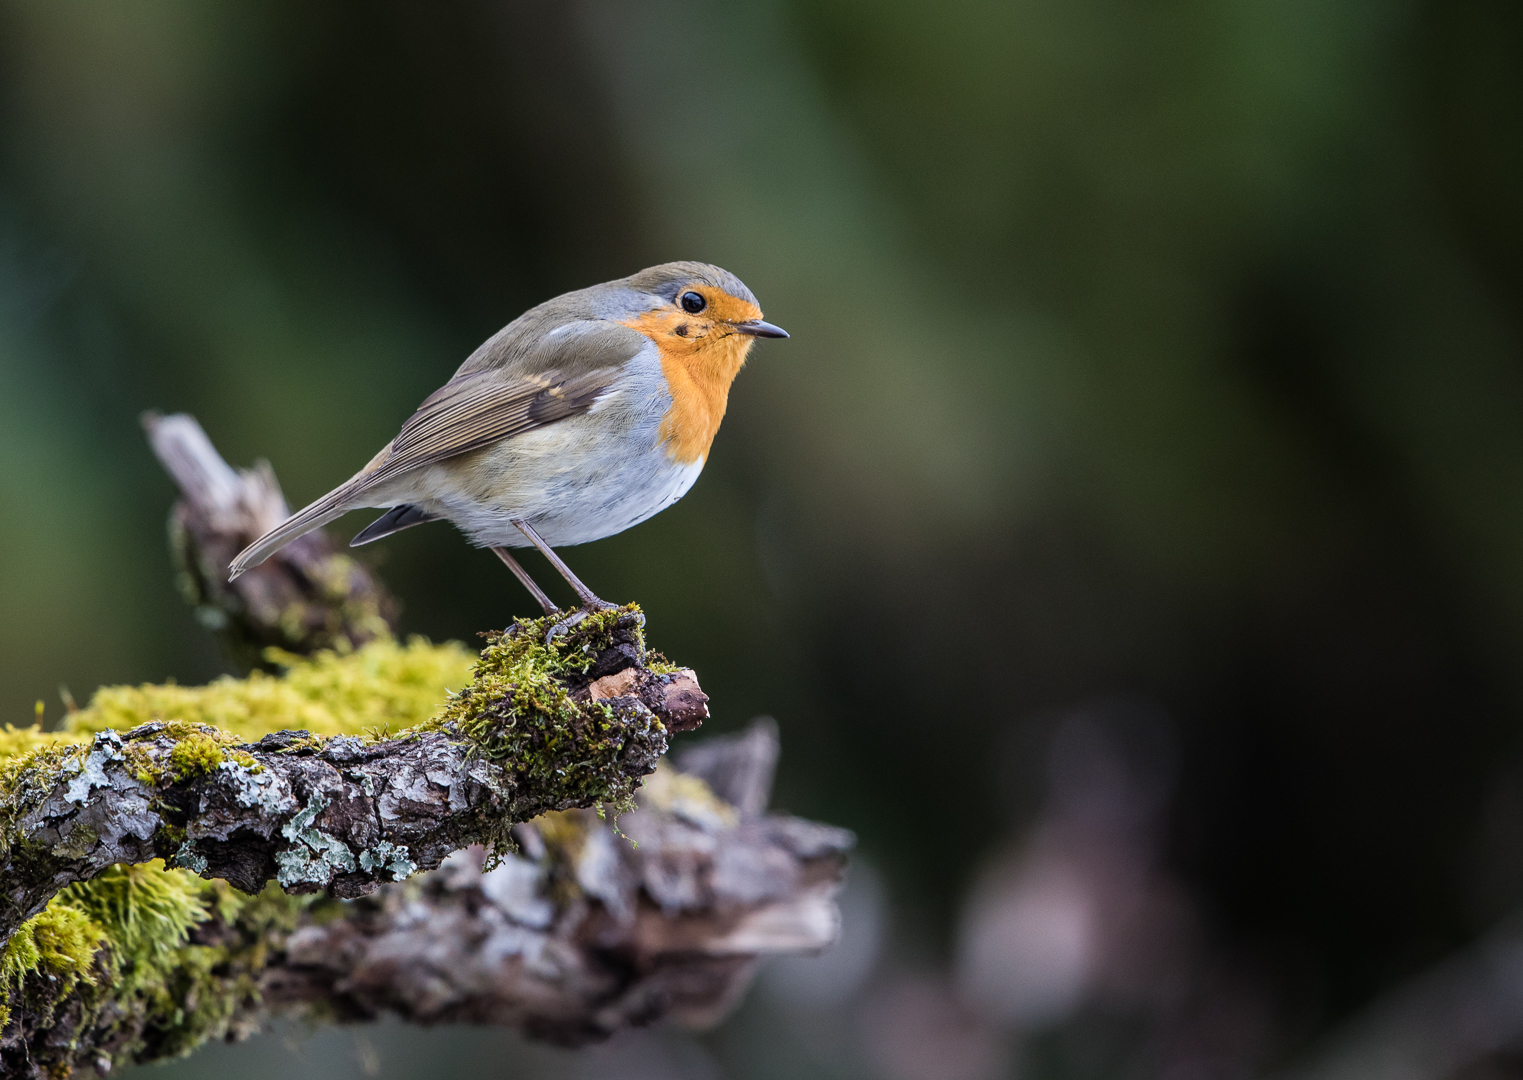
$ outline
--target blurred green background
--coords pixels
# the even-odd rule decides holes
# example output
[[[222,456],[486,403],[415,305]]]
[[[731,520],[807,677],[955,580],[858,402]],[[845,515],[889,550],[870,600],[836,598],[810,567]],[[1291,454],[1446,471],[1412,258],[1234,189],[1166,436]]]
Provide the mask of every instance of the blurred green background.
[[[1500,0],[940,0],[524,0],[0,1],[0,709],[17,723],[104,683],[212,678],[225,666],[174,592],[163,537],[171,493],[136,425],[144,408],[192,411],[232,463],[269,458],[294,505],[350,476],[481,340],[534,302],[672,258],[711,260],[739,274],[793,338],[756,349],[700,483],[677,507],[630,532],[567,554],[594,590],[646,605],[653,644],[699,671],[722,732],[769,712],[784,735],[777,805],[858,831],[862,860],[847,896],[847,939],[832,958],[781,965],[718,1033],[634,1040],[624,1055],[547,1052],[494,1032],[290,1032],[190,1058],[156,1076],[938,1077],[1245,1076],[1298,1061],[1322,1036],[1523,906],[1523,7]],[[404,630],[467,640],[525,610],[527,598],[493,558],[436,524],[365,550],[405,604]],[[1090,928],[1044,992],[1000,981],[998,917],[1055,880],[1090,882],[1048,910]],[[1146,893],[1174,916],[1095,915]]]

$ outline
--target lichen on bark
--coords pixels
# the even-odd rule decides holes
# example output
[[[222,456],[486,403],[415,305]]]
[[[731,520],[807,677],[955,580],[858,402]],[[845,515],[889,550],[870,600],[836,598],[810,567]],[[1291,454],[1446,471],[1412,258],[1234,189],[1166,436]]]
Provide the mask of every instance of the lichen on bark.
[[[274,1011],[359,1020],[387,1009],[408,1020],[502,1022],[560,1042],[581,1042],[662,1017],[711,1023],[743,989],[758,955],[823,947],[834,936],[836,889],[849,833],[763,812],[776,750],[776,730],[763,724],[742,740],[714,740],[687,772],[660,771],[636,810],[636,788],[656,769],[671,734],[696,728],[709,714],[694,674],[645,651],[643,614],[634,605],[593,614],[546,642],[554,617],[516,622],[474,656],[461,645],[391,637],[385,588],[321,537],[279,553],[233,590],[221,588],[219,560],[284,505],[269,469],[233,472],[190,417],[149,418],[151,440],[185,497],[175,510],[180,569],[202,576],[193,600],[240,656],[262,669],[202,686],[103,687],[57,731],[0,726],[0,1075],[39,1078],[176,1056],[213,1037],[242,1038]],[[420,997],[405,974],[447,958]],[[631,826],[624,837],[600,819],[610,808]],[[187,529],[194,528],[194,565],[185,563]],[[482,941],[498,965],[483,967]]]
[[[694,682],[685,674],[659,675],[644,670],[643,615],[632,606],[598,614],[546,645],[539,619],[494,636],[465,685],[452,694],[446,684],[453,649],[378,641],[353,652],[292,661],[284,675],[221,680],[205,688],[153,687],[102,690],[70,723],[61,740],[41,740],[8,765],[0,797],[0,935],[7,936],[70,882],[87,880],[114,864],[159,858],[255,893],[272,878],[289,891],[328,889],[338,896],[361,896],[382,882],[436,866],[449,853],[474,842],[503,851],[510,826],[544,812],[578,806],[628,807],[633,789],[666,750],[669,727],[687,727],[693,718],[667,707],[673,686]],[[434,677],[435,714],[409,724],[429,694],[419,673]],[[597,687],[621,676],[624,693],[600,696]]]
[[[514,829],[519,851],[489,870],[481,847],[455,852],[440,868],[343,904],[322,893],[290,895],[271,883],[257,897],[158,863],[118,868],[62,891],[14,942],[40,940],[73,928],[73,944],[52,945],[9,987],[15,1015],[0,1037],[0,1075],[39,1079],[93,1066],[98,1073],[182,1054],[210,1038],[243,1038],[277,1013],[320,1023],[367,1020],[385,1011],[411,1023],[501,1023],[568,1046],[599,1040],[627,1027],[663,1019],[704,1026],[720,1018],[743,991],[761,955],[822,948],[834,937],[837,915],[833,901],[850,835],[841,830],[763,811],[776,743],[775,727],[761,722],[743,737],[713,739],[657,770],[620,823],[630,838],[622,838],[591,810],[553,811]]]

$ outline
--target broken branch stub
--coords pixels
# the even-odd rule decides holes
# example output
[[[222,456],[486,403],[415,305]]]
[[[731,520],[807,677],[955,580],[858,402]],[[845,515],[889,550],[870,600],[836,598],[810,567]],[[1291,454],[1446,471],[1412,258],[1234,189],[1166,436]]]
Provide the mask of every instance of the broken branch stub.
[[[394,632],[397,604],[383,585],[356,560],[343,552],[330,534],[320,529],[293,541],[233,582],[227,580],[230,561],[247,545],[290,516],[281,489],[268,463],[260,462],[251,470],[235,470],[222,459],[193,416],[147,413],[142,420],[152,449],[181,492],[169,520],[170,547],[180,589],[203,625],[215,633],[242,668],[268,667],[263,655],[270,646],[303,656],[324,648],[356,646]]]
[[[276,1012],[364,1020],[386,1010],[413,1022],[487,1021],[571,1045],[663,1019],[701,1025],[719,1020],[744,990],[760,956],[824,948],[836,935],[838,889],[850,833],[764,811],[778,750],[775,724],[689,749],[680,770],[657,767],[670,734],[698,728],[709,712],[693,672],[648,660],[638,607],[599,612],[546,644],[550,615],[490,636],[462,690],[471,655],[457,645],[390,639],[384,591],[319,533],[307,538],[341,575],[315,570],[298,549],[246,592],[222,587],[226,559],[285,512],[269,468],[234,474],[189,416],[145,420],[156,449],[184,493],[171,533],[197,610],[245,651],[276,643],[284,672],[198,687],[106,687],[57,734],[0,727],[0,938],[10,940],[0,964],[0,1075],[33,1078],[177,1057],[210,1038],[243,1038]],[[601,820],[604,806],[622,813],[623,836]]]

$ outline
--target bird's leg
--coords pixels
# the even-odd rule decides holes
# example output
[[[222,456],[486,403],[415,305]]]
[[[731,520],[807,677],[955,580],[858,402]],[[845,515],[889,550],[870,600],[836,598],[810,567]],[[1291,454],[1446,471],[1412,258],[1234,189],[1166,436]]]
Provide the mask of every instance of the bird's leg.
[[[553,614],[559,611],[557,607],[505,547],[493,547],[491,549],[541,605],[545,615]]]
[[[592,610],[608,609],[616,606],[600,599],[575,575],[567,565],[527,521],[520,519],[512,519],[512,524],[522,532],[571,586],[581,601],[583,607]]]
[[[511,519],[513,525],[523,533],[572,587],[581,601],[580,609],[567,618],[557,623],[547,632],[545,640],[547,644],[556,636],[594,612],[617,607],[596,596],[571,570],[529,523],[522,519]]]

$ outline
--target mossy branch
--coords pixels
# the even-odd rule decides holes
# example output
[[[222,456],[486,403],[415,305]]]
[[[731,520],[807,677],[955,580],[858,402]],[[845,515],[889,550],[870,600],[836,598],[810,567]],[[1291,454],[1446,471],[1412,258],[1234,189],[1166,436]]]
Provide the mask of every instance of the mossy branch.
[[[548,814],[513,830],[520,851],[489,869],[481,847],[458,852],[437,869],[344,904],[320,893],[295,897],[271,885],[256,897],[158,864],[119,867],[62,893],[12,941],[10,969],[0,965],[13,1013],[0,1040],[0,1075],[39,1080],[91,1065],[101,1076],[128,1062],[150,1062],[186,1052],[208,1039],[247,1036],[275,1014],[321,1022],[367,1020],[385,1012],[416,1023],[499,1023],[567,1046],[598,1040],[625,1028],[665,1020],[703,1026],[723,1016],[743,992],[760,956],[821,948],[835,938],[838,916],[833,899],[851,837],[845,831],[761,811],[777,749],[775,726],[762,721],[742,736],[709,740],[651,776],[620,823],[626,838],[588,809]]]
[[[0,727],[0,1075],[41,1079],[178,1056],[209,1038],[249,1035],[273,1012],[300,1012],[321,1019],[366,1019],[385,1009],[407,1020],[495,1022],[571,1044],[665,1017],[697,1024],[717,1020],[745,988],[758,955],[821,948],[835,936],[833,897],[851,839],[844,831],[764,812],[778,744],[771,724],[697,748],[684,757],[685,771],[656,768],[671,734],[696,728],[709,713],[693,673],[646,655],[642,615],[634,605],[593,615],[547,645],[543,635],[556,617],[515,623],[474,656],[460,645],[393,640],[383,587],[319,533],[225,589],[225,560],[285,507],[268,467],[235,474],[189,416],[146,420],[156,450],[183,491],[170,531],[187,596],[252,673],[203,686],[104,687],[58,731]],[[623,813],[624,838],[600,820],[606,807]]]
[[[89,742],[41,744],[8,765],[0,804],[0,934],[6,938],[68,884],[87,880],[115,864],[161,859],[255,894],[271,879],[290,892],[324,889],[339,897],[355,897],[426,868],[471,843],[502,850],[509,827],[548,811],[603,805],[626,807],[639,778],[651,772],[667,745],[668,732],[695,726],[703,714],[702,695],[690,673],[647,668],[639,610],[625,607],[588,618],[547,647],[542,640],[546,619],[518,625],[489,642],[466,685],[435,716],[396,733],[380,726],[358,735],[367,714],[322,717],[336,732],[284,729],[250,742],[241,732],[275,719],[259,706],[302,703],[290,683],[324,682],[317,673],[365,673],[373,679],[368,697],[382,692],[384,666],[366,650],[397,652],[379,643],[351,654],[298,664],[281,679],[227,680],[196,692],[166,687],[105,691],[66,733]],[[329,696],[311,704],[331,710],[339,703]]]

